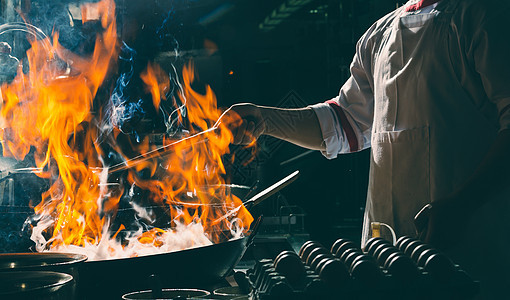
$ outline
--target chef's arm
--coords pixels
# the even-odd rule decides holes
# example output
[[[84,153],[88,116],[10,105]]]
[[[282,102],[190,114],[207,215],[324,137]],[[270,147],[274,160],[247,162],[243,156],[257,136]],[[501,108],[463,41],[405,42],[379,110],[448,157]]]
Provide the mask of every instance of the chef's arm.
[[[323,141],[320,125],[316,115],[312,108],[308,107],[293,109],[289,109],[261,106],[247,103],[233,105],[230,110],[236,112],[242,119],[242,124],[233,130],[234,134],[234,143],[241,144],[248,144],[254,137],[257,138],[261,135],[267,135],[290,142],[303,147],[314,150],[325,150],[325,145]]]

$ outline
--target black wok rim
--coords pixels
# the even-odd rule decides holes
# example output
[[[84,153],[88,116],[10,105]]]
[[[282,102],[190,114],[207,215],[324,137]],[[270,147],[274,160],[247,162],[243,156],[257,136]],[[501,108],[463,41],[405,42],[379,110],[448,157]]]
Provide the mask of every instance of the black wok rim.
[[[243,237],[229,240],[225,242],[203,246],[192,247],[190,248],[168,252],[163,252],[161,253],[144,255],[133,257],[127,257],[117,258],[98,260],[88,260],[84,262],[86,266],[105,263],[113,261],[117,262],[121,262],[128,261],[133,259],[142,258],[152,258],[156,259],[159,257],[164,257],[170,254],[179,253],[183,253],[194,252],[198,249],[209,249],[221,244],[225,244],[236,243],[240,242],[245,239],[249,238],[251,234]]]

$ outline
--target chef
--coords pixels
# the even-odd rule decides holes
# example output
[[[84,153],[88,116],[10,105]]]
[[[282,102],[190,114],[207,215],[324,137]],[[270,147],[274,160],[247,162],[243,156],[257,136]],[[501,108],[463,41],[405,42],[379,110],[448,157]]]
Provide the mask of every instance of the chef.
[[[383,222],[394,228],[398,235],[417,235],[445,252],[481,283],[482,298],[497,299],[503,295],[503,289],[510,281],[510,131],[510,25],[507,20],[510,15],[510,2],[501,0],[452,0],[432,1],[411,1],[380,19],[370,27],[357,43],[355,55],[350,68],[351,75],[336,97],[325,102],[299,109],[281,109],[245,103],[231,107],[244,121],[234,130],[236,143],[246,143],[262,134],[273,136],[307,148],[319,150],[328,158],[333,159],[339,154],[350,153],[371,147],[371,162],[368,194],[363,228],[362,245],[370,237],[370,222]]]

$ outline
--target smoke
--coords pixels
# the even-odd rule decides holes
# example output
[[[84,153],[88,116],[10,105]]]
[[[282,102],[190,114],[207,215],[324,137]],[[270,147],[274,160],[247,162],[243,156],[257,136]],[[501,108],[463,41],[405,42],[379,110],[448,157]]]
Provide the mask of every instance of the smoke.
[[[184,119],[186,116],[186,102],[182,86],[179,80],[178,73],[175,67],[175,63],[180,57],[180,43],[172,32],[177,31],[183,26],[176,14],[176,10],[173,1],[170,8],[164,8],[168,3],[167,1],[163,4],[158,1],[154,1],[160,11],[165,11],[161,16],[160,26],[156,28],[155,32],[158,38],[158,45],[161,50],[169,50],[174,53],[174,63],[170,64],[169,76],[170,80],[170,90],[167,95],[167,99],[171,99],[171,103],[164,103],[160,107],[166,129],[166,133],[170,136],[177,136],[183,129],[183,127],[179,120],[178,116],[181,115]]]
[[[166,12],[160,15],[161,21],[160,26],[156,28],[155,32],[158,39],[158,46],[162,49],[170,49],[174,51],[176,58],[178,55],[179,49],[179,42],[175,36],[172,32],[177,31],[182,27],[182,23],[180,23],[179,19],[175,12],[177,12],[172,1],[170,8],[165,8],[165,5],[168,5],[168,1],[164,1],[164,3],[160,3],[160,1],[155,1],[156,6],[157,6],[159,11]]]
[[[59,33],[59,42],[66,48],[75,52],[88,38],[84,33],[81,28],[74,23],[73,18],[68,8],[68,4],[64,1],[38,1],[36,2],[32,2],[31,8],[26,17],[26,21],[41,29],[41,30],[48,35],[52,35],[55,31]]]
[[[119,129],[125,133],[137,133],[129,131],[125,132],[124,124],[128,121],[135,119],[141,119],[145,113],[145,112],[142,106],[142,99],[140,99],[136,102],[129,102],[129,98],[127,92],[128,86],[133,78],[134,70],[134,63],[137,52],[123,41],[121,48],[119,59],[121,66],[128,70],[123,72],[117,78],[115,87],[105,107],[105,115],[101,127],[101,131],[106,135],[110,134],[114,127]]]
[[[170,80],[170,86],[171,88],[169,93],[170,97],[169,98],[167,94],[167,99],[172,99],[172,105],[168,109],[168,105],[161,105],[160,109],[164,118],[164,123],[166,127],[166,133],[170,136],[174,136],[179,134],[183,129],[183,125],[180,121],[179,116],[180,114],[184,119],[186,116],[186,100],[181,83],[180,82],[174,65],[171,65],[173,71],[169,74]],[[183,99],[182,103],[180,99]]]
[[[100,127],[103,136],[110,134],[113,128],[117,128],[124,133],[134,135],[137,142],[140,142],[140,136],[146,132],[139,132],[144,129],[135,125],[145,118],[161,118],[166,130],[165,133],[169,136],[176,136],[183,132],[184,127],[179,116],[186,117],[185,102],[180,99],[185,99],[182,86],[179,80],[178,73],[173,64],[169,73],[170,84],[170,88],[165,97],[168,100],[164,102],[160,106],[156,116],[149,116],[146,107],[152,105],[152,101],[141,95],[137,96],[136,92],[141,89],[135,85],[140,85],[139,74],[135,74],[135,66],[138,52],[123,41],[119,57],[121,73],[116,80],[115,86],[105,106],[105,114]]]
[[[103,239],[97,244],[86,243],[82,246],[69,245],[56,247],[51,251],[76,253],[86,255],[89,261],[106,260],[111,259],[143,256],[155,254],[167,253],[201,246],[212,245],[212,243],[207,237],[202,225],[198,223],[192,223],[188,225],[177,223],[175,228],[159,235],[153,243],[146,243],[143,239],[138,237],[144,232],[142,226],[136,231],[132,231],[126,239],[128,241],[125,245],[110,239]],[[109,233],[105,230],[102,234],[106,236]],[[40,251],[48,251],[43,248]]]

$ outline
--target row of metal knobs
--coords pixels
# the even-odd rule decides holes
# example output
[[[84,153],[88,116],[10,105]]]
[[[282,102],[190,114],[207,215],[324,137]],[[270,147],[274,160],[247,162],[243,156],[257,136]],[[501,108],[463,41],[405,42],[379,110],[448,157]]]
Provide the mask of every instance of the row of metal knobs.
[[[371,299],[375,296],[379,299],[399,299],[422,289],[427,289],[421,295],[423,299],[433,296],[445,299],[468,299],[477,293],[477,284],[445,255],[432,247],[412,237],[401,237],[395,245],[381,238],[373,238],[368,241],[363,251],[352,241],[345,239],[338,239],[329,250],[316,241],[305,242],[297,253],[290,251],[283,251],[273,259],[258,260],[255,267],[247,272],[248,277],[256,299],[279,299],[290,296],[305,299],[320,297],[336,297],[341,294],[344,299]]]

